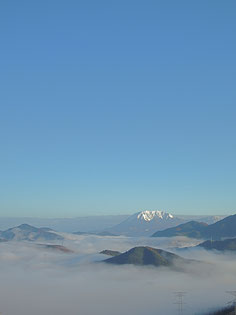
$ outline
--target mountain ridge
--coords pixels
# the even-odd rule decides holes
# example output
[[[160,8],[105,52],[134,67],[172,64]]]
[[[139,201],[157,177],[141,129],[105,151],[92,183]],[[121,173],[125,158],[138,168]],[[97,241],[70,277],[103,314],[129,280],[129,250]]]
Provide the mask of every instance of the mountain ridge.
[[[235,215],[231,215],[215,223],[209,225],[195,221],[192,221],[179,225],[175,227],[166,229],[162,231],[158,231],[153,234],[152,237],[164,237],[185,236],[195,238],[204,239],[208,239],[219,240],[222,238],[236,237],[236,213]]]
[[[16,241],[27,240],[25,241],[46,240],[61,240],[65,239],[61,236],[51,231],[49,232],[47,228],[37,228],[28,224],[21,224],[21,225],[11,228],[8,229],[0,232],[0,238],[2,238],[8,241],[14,240]]]

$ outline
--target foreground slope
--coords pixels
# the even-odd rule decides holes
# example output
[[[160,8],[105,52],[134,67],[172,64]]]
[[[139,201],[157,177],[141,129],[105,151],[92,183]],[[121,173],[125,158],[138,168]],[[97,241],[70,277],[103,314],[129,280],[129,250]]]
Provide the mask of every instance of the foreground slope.
[[[231,306],[224,308],[220,310],[209,313],[205,313],[204,315],[232,315],[236,314],[234,312],[234,306]]]

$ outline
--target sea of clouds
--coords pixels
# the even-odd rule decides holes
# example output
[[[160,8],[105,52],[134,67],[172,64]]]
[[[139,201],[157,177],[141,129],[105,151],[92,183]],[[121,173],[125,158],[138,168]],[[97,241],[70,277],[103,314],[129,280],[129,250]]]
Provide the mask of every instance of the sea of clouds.
[[[169,315],[178,314],[175,291],[186,291],[184,298],[184,314],[188,315],[195,314],[202,314],[215,308],[224,306],[231,299],[226,290],[236,290],[236,255],[228,254],[209,253],[204,250],[177,251],[173,248],[197,245],[198,241],[185,238],[139,238],[117,237],[103,237],[92,235],[80,235],[64,234],[65,238],[63,245],[73,250],[72,254],[63,253],[40,247],[33,243],[27,242],[12,242],[0,243],[0,312],[4,315],[39,315],[43,314],[50,315],[104,315]],[[98,262],[109,257],[99,254],[100,250],[108,249],[125,251],[135,246],[146,245],[173,251],[184,257],[203,261],[207,263],[193,263],[180,272],[166,268],[146,267],[128,265],[124,266],[116,266]]]

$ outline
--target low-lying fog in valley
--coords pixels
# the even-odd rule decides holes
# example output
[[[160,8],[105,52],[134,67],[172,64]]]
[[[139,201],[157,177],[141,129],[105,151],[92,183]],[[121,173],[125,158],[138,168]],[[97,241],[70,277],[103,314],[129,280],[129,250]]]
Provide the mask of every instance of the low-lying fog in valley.
[[[95,262],[103,260],[109,257],[98,253],[104,249],[125,251],[135,246],[145,245],[175,251],[173,247],[178,247],[195,245],[198,241],[185,238],[172,238],[168,239],[146,238],[104,237],[89,235],[82,235],[62,234],[65,238],[63,245],[75,252],[68,254],[40,247],[33,242],[8,242],[0,244],[0,276],[1,280],[0,293],[0,312],[5,315],[37,315],[41,314],[74,315],[108,315],[134,314],[139,315],[178,314],[175,296],[174,292],[179,291],[187,292],[184,298],[184,314],[200,314],[213,308],[222,307],[230,298],[224,291],[229,290],[234,290],[236,281],[236,256],[213,253],[209,253],[204,250],[178,251],[176,253],[187,258],[206,261],[207,265],[195,263],[189,265],[185,271],[176,271],[166,268],[126,265],[118,266]]]

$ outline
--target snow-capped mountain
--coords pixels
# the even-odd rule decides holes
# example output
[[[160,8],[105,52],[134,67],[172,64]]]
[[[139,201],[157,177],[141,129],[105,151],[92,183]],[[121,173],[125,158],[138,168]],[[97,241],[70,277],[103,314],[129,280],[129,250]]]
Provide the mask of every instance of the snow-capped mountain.
[[[137,219],[141,220],[150,221],[154,219],[160,219],[164,220],[173,219],[174,217],[172,214],[164,212],[165,211],[151,211],[145,210],[147,211],[143,211],[139,213],[138,212]]]
[[[151,211],[147,210],[136,213],[132,215],[127,219],[119,224],[109,229],[109,232],[116,234],[130,236],[149,236],[153,233],[157,231],[165,229],[171,227],[173,227],[186,221],[176,217],[171,214],[167,212],[161,211],[155,210],[157,211]]]

